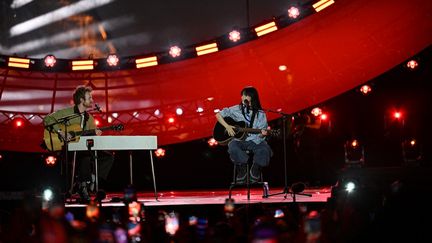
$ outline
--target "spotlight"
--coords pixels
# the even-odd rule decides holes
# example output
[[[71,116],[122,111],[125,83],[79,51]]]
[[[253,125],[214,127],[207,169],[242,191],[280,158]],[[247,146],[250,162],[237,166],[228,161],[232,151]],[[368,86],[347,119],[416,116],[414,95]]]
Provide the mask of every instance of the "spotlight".
[[[166,150],[162,148],[158,148],[154,153],[155,153],[156,157],[164,157],[166,152]]]
[[[349,193],[353,191],[356,187],[356,184],[354,182],[350,181],[348,181],[345,185],[344,187],[347,192]]]
[[[345,163],[347,167],[362,167],[364,163],[364,148],[359,142],[357,139],[351,139],[353,140],[349,140],[344,144],[345,156]]]
[[[21,118],[16,118],[12,121],[14,121],[14,125],[16,128],[20,128],[24,126],[24,120]]]
[[[168,123],[173,124],[175,121],[176,120],[172,117],[171,117],[169,118],[168,119]]]
[[[112,54],[108,56],[106,60],[108,65],[112,67],[113,67],[118,65],[119,59],[117,56],[118,55]]]
[[[311,114],[315,115],[313,116],[318,116],[322,114],[322,109],[318,107],[316,107],[311,110]]]
[[[293,19],[297,18],[300,14],[300,13],[299,9],[293,6],[294,7],[289,8],[288,11],[288,16]]]
[[[183,114],[183,110],[181,108],[177,108],[176,111],[177,116],[178,115],[182,115]]]
[[[279,71],[286,71],[287,70],[287,66],[285,65],[280,65],[279,67]]]
[[[372,88],[368,85],[364,85],[360,88],[360,92],[364,95],[365,95],[369,94],[372,90]]]
[[[55,156],[51,155],[50,155],[46,157],[45,160],[45,164],[48,166],[54,166],[56,163],[57,158]]]
[[[44,59],[45,66],[49,68],[55,67],[54,66],[56,62],[56,57],[53,55],[47,55]]]
[[[174,58],[175,58],[181,55],[181,50],[182,52],[181,48],[180,48],[177,46],[172,46],[171,48],[170,46],[169,54]]]
[[[156,109],[154,112],[155,117],[156,116],[159,116],[161,113],[159,109]]]
[[[324,121],[328,119],[328,115],[324,113],[325,114],[321,114],[320,119]]]
[[[214,138],[210,138],[207,142],[211,148],[212,147],[219,145],[218,144],[218,143]]]
[[[393,116],[394,118],[399,120],[402,116],[402,113],[398,111],[397,111],[393,113]]]
[[[407,165],[419,165],[419,164],[423,157],[421,145],[417,142],[417,140],[413,138],[410,139],[407,139],[402,142],[402,150],[403,160],[406,166]]]
[[[197,113],[201,113],[205,110],[201,107],[198,107],[196,111]]]
[[[408,69],[409,68],[411,70],[413,70],[417,68],[418,66],[418,62],[415,60],[411,60],[409,61],[408,61],[406,65]]]
[[[229,34],[229,38],[232,42],[236,42],[240,40],[241,39],[241,35],[239,31],[235,30],[231,31]]]
[[[52,189],[48,188],[47,188],[43,191],[42,196],[44,201],[51,201],[54,197],[54,193]]]

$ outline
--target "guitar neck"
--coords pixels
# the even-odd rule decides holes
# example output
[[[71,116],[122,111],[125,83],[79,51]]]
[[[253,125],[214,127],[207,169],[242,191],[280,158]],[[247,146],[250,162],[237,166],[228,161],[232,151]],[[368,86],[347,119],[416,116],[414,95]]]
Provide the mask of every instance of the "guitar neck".
[[[106,126],[108,127],[104,127],[93,129],[83,131],[79,131],[74,134],[77,136],[79,136],[88,134],[92,134],[96,132],[96,129],[98,129],[102,131],[109,130],[113,128],[110,126]]]
[[[238,130],[242,132],[255,133],[261,133],[262,130],[267,130],[265,129],[246,128],[238,128]]]

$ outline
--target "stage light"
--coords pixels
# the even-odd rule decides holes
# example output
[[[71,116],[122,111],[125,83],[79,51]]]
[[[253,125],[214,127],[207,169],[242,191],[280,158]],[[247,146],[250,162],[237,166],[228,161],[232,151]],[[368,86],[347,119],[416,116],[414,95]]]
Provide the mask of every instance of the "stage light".
[[[95,125],[98,126],[101,124],[100,120],[97,118],[95,118],[94,121]]]
[[[44,62],[45,66],[49,68],[55,67],[54,66],[56,62],[56,57],[53,55],[47,55],[46,57],[45,55]]]
[[[232,42],[236,42],[240,40],[241,39],[241,35],[239,31],[235,30],[231,31],[229,34],[229,38]]]
[[[318,12],[333,4],[334,2],[334,0],[320,0],[320,1],[312,5],[316,12]]]
[[[72,61],[72,69],[73,71],[82,70],[93,70],[94,68],[94,61],[92,60],[74,60],[76,61]]]
[[[183,109],[181,108],[177,108],[176,111],[177,116],[178,115],[182,115],[183,113]]]
[[[210,138],[207,142],[210,147],[213,147],[218,145],[218,143],[214,138]]]
[[[418,62],[415,60],[411,60],[409,61],[408,61],[406,65],[409,69],[413,70],[417,68],[418,66]]]
[[[20,128],[24,126],[24,124],[25,124],[23,119],[21,118],[16,118],[12,121],[14,121],[14,125],[16,128]]]
[[[155,117],[156,116],[159,116],[161,113],[159,109],[156,109],[154,112]]]
[[[112,113],[112,115],[115,119],[116,118],[118,117],[118,113]]]
[[[416,139],[412,138],[411,139],[407,139],[402,142],[402,150],[403,160],[406,166],[407,165],[419,165],[419,162],[422,160],[423,156],[422,150]]]
[[[171,118],[168,118],[168,123],[172,124],[173,122],[174,124],[175,120],[173,117],[169,117]]]
[[[208,44],[196,47],[195,50],[196,50],[197,56],[199,56],[215,52],[219,51],[218,50],[218,48],[217,43],[210,43],[212,44]]]
[[[216,113],[220,112],[220,109],[214,109],[214,113]]]
[[[42,194],[44,201],[51,201],[54,197],[54,193],[52,189],[48,188],[44,190]]]
[[[166,152],[166,150],[162,148],[158,148],[154,153],[155,153],[156,157],[164,157]]]
[[[279,67],[279,71],[286,71],[287,69],[286,65],[280,65]]]
[[[51,155],[50,155],[46,157],[45,160],[45,164],[48,166],[54,166],[56,164],[57,158],[55,156]]]
[[[110,116],[108,116],[107,121],[108,123],[112,123],[113,122],[113,118]]]
[[[345,185],[345,190],[349,193],[353,191],[356,187],[356,184],[354,182],[350,181],[348,181]]]
[[[364,146],[360,144],[360,143],[357,139],[353,139],[345,142],[344,147],[345,163],[347,167],[362,167],[364,164]]]
[[[294,7],[289,8],[288,11],[288,16],[293,19],[297,18],[300,14],[300,13],[299,9],[293,6]]]
[[[322,109],[318,107],[316,107],[312,109],[311,112],[312,115],[316,116],[316,117],[321,115],[322,113]]]
[[[113,67],[118,65],[119,59],[117,56],[118,55],[112,54],[108,56],[106,60],[108,65],[112,67]]]
[[[174,58],[175,58],[181,55],[181,50],[182,52],[181,48],[180,48],[177,46],[172,46],[171,48],[170,46],[169,54]]]
[[[400,120],[398,119],[402,118],[402,113],[398,111],[397,111],[393,113],[393,116],[394,118]]]
[[[22,68],[28,69],[30,64],[30,59],[24,58],[9,57],[8,64],[9,67],[13,67]]]
[[[157,57],[156,56],[153,56],[149,57],[138,59],[135,60],[136,64],[136,68],[143,68],[147,67],[154,66],[158,65]]]
[[[273,20],[272,22],[259,26],[255,28],[254,29],[256,33],[257,36],[259,37],[275,31],[278,29],[275,22]]]
[[[201,113],[205,110],[201,107],[198,107],[196,111],[196,112]]]
[[[135,111],[134,113],[133,111],[133,117],[137,118],[138,116],[139,118],[139,112]]]
[[[324,121],[328,119],[328,115],[324,113],[325,114],[321,114],[320,119]]]
[[[363,85],[362,87],[361,85],[360,92],[364,95],[365,95],[369,94],[372,90],[372,88],[368,85]]]

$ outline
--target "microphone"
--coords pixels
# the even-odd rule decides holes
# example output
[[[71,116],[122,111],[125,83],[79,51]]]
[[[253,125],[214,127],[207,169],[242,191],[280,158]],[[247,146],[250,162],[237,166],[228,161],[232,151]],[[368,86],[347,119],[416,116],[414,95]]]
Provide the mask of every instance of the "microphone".
[[[102,110],[98,104],[96,102],[95,104],[95,108],[98,112],[102,112]]]

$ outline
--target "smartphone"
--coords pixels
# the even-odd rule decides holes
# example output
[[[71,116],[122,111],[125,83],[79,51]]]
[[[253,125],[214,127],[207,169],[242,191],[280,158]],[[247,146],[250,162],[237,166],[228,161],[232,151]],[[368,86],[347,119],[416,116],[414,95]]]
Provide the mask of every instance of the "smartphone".
[[[170,214],[165,215],[165,231],[170,235],[175,235],[179,228],[179,223],[178,214],[174,212],[168,213]]]

